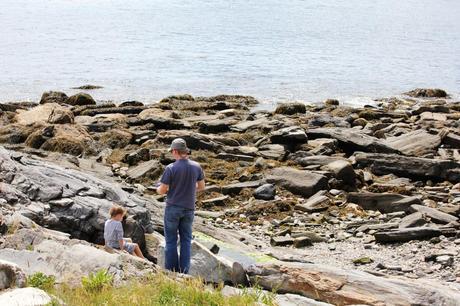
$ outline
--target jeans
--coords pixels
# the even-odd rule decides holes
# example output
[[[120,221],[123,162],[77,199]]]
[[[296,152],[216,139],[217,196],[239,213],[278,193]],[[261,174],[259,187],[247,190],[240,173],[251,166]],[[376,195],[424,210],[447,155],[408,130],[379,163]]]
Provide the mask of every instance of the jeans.
[[[194,210],[172,205],[167,205],[165,209],[164,220],[164,231],[166,244],[165,247],[165,269],[186,274],[188,273],[190,266],[191,251],[192,231],[192,226],[194,218]],[[177,243],[178,233],[180,237],[180,259],[177,250]]]

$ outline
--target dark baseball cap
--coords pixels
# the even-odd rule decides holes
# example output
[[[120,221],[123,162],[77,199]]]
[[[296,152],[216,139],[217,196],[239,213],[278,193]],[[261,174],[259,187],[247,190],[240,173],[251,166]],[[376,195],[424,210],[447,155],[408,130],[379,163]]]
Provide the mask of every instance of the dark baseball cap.
[[[188,148],[185,140],[181,138],[177,138],[173,140],[170,146],[169,151],[176,150],[180,151],[181,152],[188,152],[190,151]]]

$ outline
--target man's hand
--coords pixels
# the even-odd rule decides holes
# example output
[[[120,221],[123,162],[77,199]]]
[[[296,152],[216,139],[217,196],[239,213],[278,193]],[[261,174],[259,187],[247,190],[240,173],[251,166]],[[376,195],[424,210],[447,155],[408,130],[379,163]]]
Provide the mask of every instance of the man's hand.
[[[162,195],[167,193],[169,188],[169,186],[165,184],[161,183],[159,187],[157,189],[157,193]]]

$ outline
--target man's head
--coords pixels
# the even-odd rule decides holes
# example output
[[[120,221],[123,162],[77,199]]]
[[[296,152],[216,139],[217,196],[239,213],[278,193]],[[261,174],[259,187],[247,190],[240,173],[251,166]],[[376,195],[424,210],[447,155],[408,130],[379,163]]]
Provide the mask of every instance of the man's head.
[[[118,205],[113,205],[110,209],[109,213],[111,218],[116,220],[118,221],[122,221],[126,213],[126,210],[122,207]]]
[[[180,138],[177,138],[173,140],[169,149],[169,150],[172,154],[176,160],[179,159],[187,157],[190,151],[189,150],[184,139]]]

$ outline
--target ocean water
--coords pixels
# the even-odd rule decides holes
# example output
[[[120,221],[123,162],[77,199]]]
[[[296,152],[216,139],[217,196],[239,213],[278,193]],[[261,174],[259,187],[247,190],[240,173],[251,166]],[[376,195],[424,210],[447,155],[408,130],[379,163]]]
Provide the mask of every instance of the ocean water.
[[[349,103],[367,103],[371,98],[396,95],[416,87],[438,87],[446,89],[455,98],[460,97],[460,0],[269,0],[192,0],[1,0],[0,19],[0,101],[37,100],[45,90],[61,90],[71,94],[77,91],[70,88],[86,84],[100,85],[105,88],[89,92],[97,99],[120,101],[136,99],[145,102],[152,102],[170,94],[189,93],[194,95],[237,94],[253,95],[268,105],[281,101],[294,100],[314,102],[329,98],[337,98]]]

